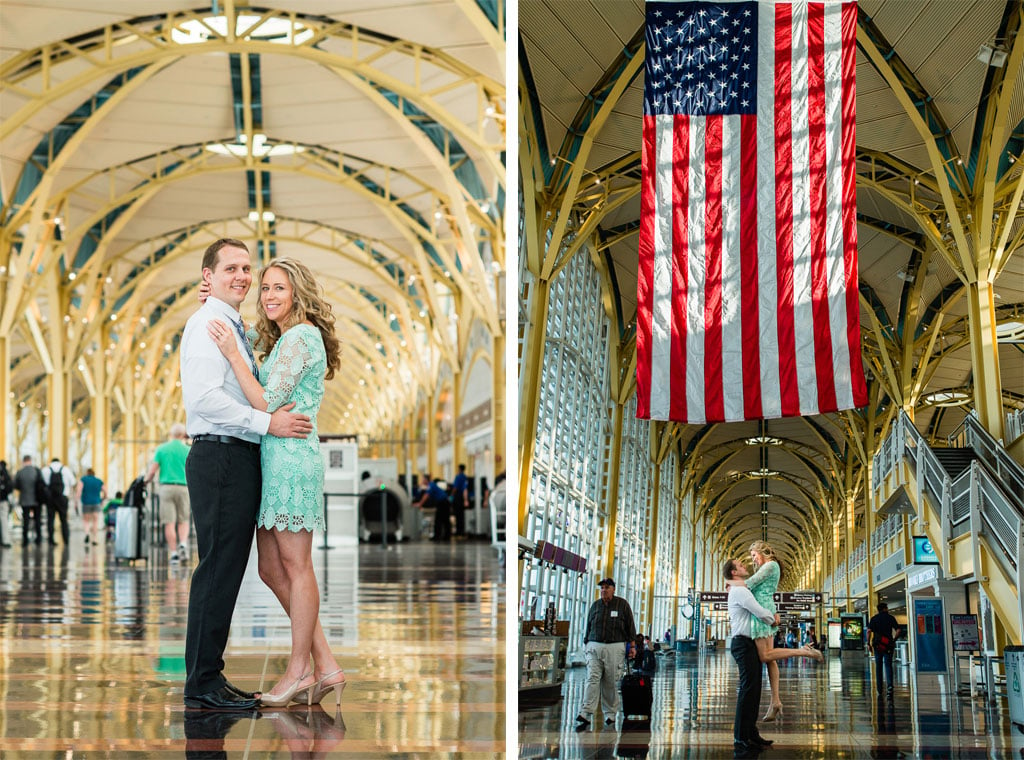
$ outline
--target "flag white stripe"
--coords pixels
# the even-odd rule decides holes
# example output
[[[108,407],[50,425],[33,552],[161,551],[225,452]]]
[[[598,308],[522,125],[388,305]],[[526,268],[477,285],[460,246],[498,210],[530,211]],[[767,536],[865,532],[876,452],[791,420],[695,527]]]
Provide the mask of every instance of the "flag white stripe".
[[[702,117],[691,117],[689,124],[689,217],[687,229],[688,239],[687,331],[686,340],[686,392],[688,421],[692,424],[702,424],[706,419],[704,396],[705,373],[704,366],[704,313],[705,303],[704,290],[706,265],[705,246],[705,211],[706,203],[705,144],[706,120]]]
[[[775,113],[774,92],[772,78],[759,75],[757,82],[757,187],[759,330],[760,374],[762,412],[763,418],[777,418],[781,416],[781,400],[777,316],[778,308],[776,242],[776,232],[774,126]],[[758,51],[758,71],[774,71],[774,13],[771,4],[762,2],[759,6]]]
[[[792,3],[791,102],[792,146],[793,262],[793,329],[800,412],[805,415],[814,414],[818,412],[814,331],[811,285],[811,223],[809,167],[810,163],[807,44],[807,5],[803,3]]]
[[[741,198],[740,176],[741,158],[741,116],[722,116],[722,230],[722,346],[723,350],[722,377],[724,405],[724,416],[727,421],[744,420],[743,345],[741,297],[740,227],[741,221],[741,204],[727,200]]]
[[[824,10],[826,142],[826,233],[828,293],[833,360],[837,409],[854,408],[847,328],[846,296],[842,218],[843,174],[841,167],[842,113],[841,80],[842,54],[842,5],[826,5]]]
[[[651,371],[650,414],[653,419],[669,419],[671,391],[671,350],[673,257],[672,244],[673,133],[674,117],[670,115],[655,116],[655,185],[653,239],[654,244],[653,279],[653,300],[651,334]]]

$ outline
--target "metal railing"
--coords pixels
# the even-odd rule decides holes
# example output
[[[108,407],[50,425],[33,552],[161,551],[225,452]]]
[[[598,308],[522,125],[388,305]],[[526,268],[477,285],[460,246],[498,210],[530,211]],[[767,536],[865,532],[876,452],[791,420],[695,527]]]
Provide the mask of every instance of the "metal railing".
[[[1013,459],[1004,448],[981,424],[975,412],[971,411],[949,437],[950,445],[971,449],[993,473],[1008,496],[1015,500],[1019,511],[1024,512],[1024,468]]]
[[[964,441],[988,464],[987,468],[975,460],[955,481],[951,480],[932,450],[905,413],[901,412],[890,434],[880,447],[874,461],[874,491],[879,492],[888,481],[891,488],[906,484],[902,475],[901,460],[916,476],[918,519],[922,519],[922,496],[926,496],[939,513],[943,545],[947,548],[952,539],[970,532],[979,539],[986,537],[992,554],[1019,589],[1024,588],[1024,566],[1020,561],[1024,548],[1024,505],[1015,496],[1018,466],[1006,456],[999,445],[969,416],[954,439]],[[1018,592],[1018,621],[1024,621],[1024,594]],[[975,549],[974,560],[977,569],[979,557]],[[1024,486],[1024,477],[1019,485]]]
[[[871,550],[875,551],[903,531],[903,523],[902,514],[892,514],[886,518],[883,522],[874,529],[871,536]]]
[[[1005,418],[1005,429],[1006,439],[1008,443],[1012,443],[1022,436],[1024,436],[1024,410],[1019,409],[1007,414]]]

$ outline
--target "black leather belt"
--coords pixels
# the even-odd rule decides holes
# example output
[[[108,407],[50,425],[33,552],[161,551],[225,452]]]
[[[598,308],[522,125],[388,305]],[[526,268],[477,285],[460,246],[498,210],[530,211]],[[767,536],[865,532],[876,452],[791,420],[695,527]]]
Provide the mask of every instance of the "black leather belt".
[[[199,434],[192,437],[193,442],[200,441],[205,441],[230,445],[244,446],[258,452],[260,448],[259,444],[255,443],[231,436],[211,434]]]

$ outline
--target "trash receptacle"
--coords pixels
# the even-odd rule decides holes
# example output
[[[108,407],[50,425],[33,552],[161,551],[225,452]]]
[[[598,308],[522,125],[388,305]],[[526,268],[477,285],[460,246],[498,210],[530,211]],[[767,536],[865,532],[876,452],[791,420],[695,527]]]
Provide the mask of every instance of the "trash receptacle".
[[[1012,645],[1004,647],[1004,663],[1009,711],[1011,721],[1024,729],[1024,681],[1024,646]]]

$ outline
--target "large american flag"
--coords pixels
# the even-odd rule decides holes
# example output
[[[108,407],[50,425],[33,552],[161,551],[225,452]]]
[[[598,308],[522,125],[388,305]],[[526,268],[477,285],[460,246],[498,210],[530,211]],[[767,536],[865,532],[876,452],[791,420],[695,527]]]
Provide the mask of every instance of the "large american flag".
[[[863,406],[868,402],[860,352],[855,191],[856,2],[647,2],[646,47],[637,331],[638,417],[695,423],[808,415]]]

